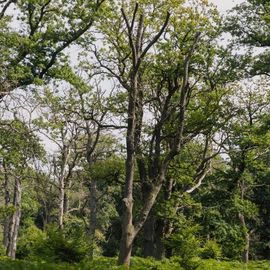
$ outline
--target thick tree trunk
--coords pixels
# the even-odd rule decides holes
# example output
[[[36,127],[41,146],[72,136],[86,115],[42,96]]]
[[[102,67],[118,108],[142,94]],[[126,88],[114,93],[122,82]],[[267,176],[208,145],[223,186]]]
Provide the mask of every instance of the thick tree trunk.
[[[93,180],[90,182],[89,189],[89,200],[90,216],[88,232],[90,243],[91,247],[89,256],[90,256],[91,259],[93,259],[94,253],[95,235],[97,223],[97,184],[95,180]]]
[[[158,219],[156,224],[155,237],[155,248],[156,246],[155,253],[155,257],[157,260],[161,260],[164,258],[165,254],[165,248],[163,240],[164,234],[165,221],[161,219]]]
[[[170,221],[165,217],[157,220],[156,228],[155,233],[155,244],[156,242],[155,258],[158,260],[162,260],[165,256],[166,255],[167,256],[164,243],[165,236],[170,234]],[[166,181],[164,189],[164,201],[168,201],[171,197],[173,189],[173,184],[174,182],[172,178],[168,178]]]
[[[123,200],[124,210],[122,220],[122,234],[120,244],[120,250],[119,254],[118,263],[121,265],[126,265],[129,269],[132,248],[133,240],[134,242],[135,233],[133,223],[133,202],[132,191],[133,181],[134,165],[130,166],[131,165],[127,164],[127,167],[131,166],[131,170],[126,170],[127,174],[126,177],[129,181],[126,181],[125,195],[126,195],[124,199]],[[133,163],[133,157],[129,160]]]
[[[120,250],[119,257],[118,261],[120,265],[124,265],[129,269],[130,262],[132,249],[133,242],[135,237],[134,228],[132,224],[130,223],[131,221],[131,219],[126,216],[127,214],[126,212],[125,214],[122,222],[122,235],[120,245]]]
[[[154,243],[155,231],[155,219],[153,215],[154,214],[150,214],[147,219],[144,225],[143,230],[143,247],[142,251],[143,257],[154,257],[154,253],[155,247]]]
[[[10,219],[9,225],[8,240],[8,244],[6,253],[10,258],[15,259],[16,254],[17,240],[18,233],[21,215],[21,181],[17,176],[15,179],[14,193],[13,204],[15,208],[15,212],[13,214]]]

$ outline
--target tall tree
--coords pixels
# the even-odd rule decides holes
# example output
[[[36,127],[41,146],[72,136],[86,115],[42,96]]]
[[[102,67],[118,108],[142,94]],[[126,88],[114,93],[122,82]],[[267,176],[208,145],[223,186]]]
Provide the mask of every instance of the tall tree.
[[[165,180],[166,172],[169,164],[180,152],[183,142],[183,134],[186,117],[186,110],[192,89],[196,88],[196,69],[200,64],[195,60],[199,55],[199,44],[205,44],[207,37],[214,35],[215,29],[210,30],[211,20],[207,18],[206,11],[207,7],[198,0],[197,10],[189,6],[180,5],[176,0],[150,4],[142,1],[136,4],[132,1],[120,8],[121,16],[116,16],[115,12],[100,24],[101,33],[108,44],[109,50],[104,49],[102,56],[94,47],[94,53],[103,72],[117,79],[122,89],[126,91],[127,98],[126,119],[127,123],[126,146],[127,155],[126,160],[126,177],[123,210],[122,233],[119,258],[119,263],[129,265],[132,246],[135,238],[145,222],[150,211]],[[138,215],[138,219],[134,221],[133,211],[134,205],[133,199],[134,179],[134,174],[137,160],[138,166],[142,168],[140,164],[143,146],[142,141],[143,132],[146,116],[145,111],[149,111],[150,116],[153,112],[147,108],[155,110],[155,106],[159,107],[159,112],[153,120],[151,127],[149,124],[151,146],[148,155],[149,159],[150,179],[143,184],[148,185],[143,205]],[[185,14],[185,21],[178,18],[179,14]],[[108,24],[115,26],[108,32]],[[216,14],[209,9],[213,19]],[[164,151],[169,144],[168,151]],[[201,18],[194,21],[195,17]],[[156,27],[161,24],[161,29]]]

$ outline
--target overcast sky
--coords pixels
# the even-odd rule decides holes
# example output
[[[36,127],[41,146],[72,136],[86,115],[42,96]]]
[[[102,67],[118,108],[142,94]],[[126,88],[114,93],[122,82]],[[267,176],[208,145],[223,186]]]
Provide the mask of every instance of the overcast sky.
[[[236,5],[244,1],[245,0],[208,0],[211,2],[215,4],[216,6],[217,4],[218,9],[220,12],[224,12],[229,9],[230,9]]]

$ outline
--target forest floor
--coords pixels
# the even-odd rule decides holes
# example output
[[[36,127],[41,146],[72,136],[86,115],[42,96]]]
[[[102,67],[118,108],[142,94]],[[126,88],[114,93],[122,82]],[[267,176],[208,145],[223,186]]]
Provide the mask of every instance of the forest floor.
[[[39,262],[30,262],[17,260],[13,261],[4,258],[0,259],[0,270],[123,270],[123,267],[116,266],[116,260],[109,258],[98,258],[91,262],[86,262],[79,264],[74,265],[70,264],[63,263],[55,264]],[[200,260],[198,267],[194,268],[194,270],[261,270],[270,270],[270,261],[252,261],[248,264],[243,264],[239,262],[226,261],[206,260]],[[175,262],[167,260],[159,262],[149,259],[133,258],[131,268],[131,270],[185,270],[184,268],[180,268],[179,264]]]

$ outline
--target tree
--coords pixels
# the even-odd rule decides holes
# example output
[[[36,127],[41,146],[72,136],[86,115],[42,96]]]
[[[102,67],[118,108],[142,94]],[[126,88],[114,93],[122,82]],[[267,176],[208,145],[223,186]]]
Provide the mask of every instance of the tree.
[[[265,75],[269,76],[269,69],[268,64],[270,55],[269,52],[270,41],[269,32],[270,27],[269,14],[269,5],[268,1],[260,0],[248,0],[233,8],[226,24],[225,29],[231,33],[233,37],[235,42],[245,47],[254,49],[260,48],[262,52],[257,53],[255,50],[252,58],[252,62],[248,64],[245,68],[251,76],[260,75]]]
[[[232,104],[230,105],[232,114],[231,118],[223,128],[227,136],[222,148],[225,156],[220,161],[215,170],[214,179],[209,178],[209,184],[205,188],[205,194],[201,198],[202,204],[206,206],[206,213],[205,218],[208,236],[214,238],[222,244],[224,256],[240,258],[247,263],[258,238],[258,229],[261,223],[259,215],[261,203],[257,201],[258,191],[260,187],[265,185],[263,175],[265,174],[264,169],[267,163],[265,149],[268,145],[264,143],[264,151],[261,147],[262,134],[260,134],[262,119],[269,109],[265,95],[265,85],[263,81],[256,81],[256,84],[252,83],[242,86],[238,85],[234,87],[235,91],[231,98]],[[225,235],[223,232],[226,227],[230,227]],[[213,187],[213,192],[208,191],[212,189]],[[209,199],[211,196],[213,200]]]
[[[19,119],[15,118],[14,120],[2,120],[0,132],[1,137],[0,152],[3,159],[4,186],[5,188],[5,206],[8,207],[11,200],[13,209],[12,214],[7,219],[4,226],[4,244],[6,248],[6,255],[15,260],[17,240],[21,216],[22,182],[29,177],[29,172],[31,169],[31,163],[35,159],[40,157],[43,153],[43,151],[38,139],[28,127]],[[13,185],[13,193],[9,190]]]
[[[201,44],[206,44],[207,37],[214,36],[215,30],[210,30],[211,21],[205,14],[207,8],[200,2],[197,3],[198,11],[190,7],[186,8],[173,1],[165,2],[161,1],[159,8],[154,4],[141,2],[136,4],[132,1],[121,9],[121,17],[116,16],[115,12],[109,17],[100,23],[100,30],[110,49],[99,54],[95,46],[93,51],[102,72],[118,80],[119,84],[126,93],[127,98],[126,119],[127,123],[126,146],[127,155],[126,160],[126,174],[123,210],[122,231],[119,259],[119,263],[129,265],[132,246],[135,238],[145,222],[150,211],[165,180],[167,168],[171,161],[180,153],[184,139],[183,134],[186,117],[186,109],[192,90],[197,87],[196,80],[196,69],[200,64],[196,60],[200,58],[200,48],[206,48]],[[152,125],[149,134],[151,145],[148,154],[149,160],[148,164],[152,171],[149,179],[144,184],[149,186],[137,219],[134,223],[133,204],[134,174],[137,160],[138,168],[142,168],[140,162],[144,160],[142,138],[148,132],[144,134],[145,116],[144,112],[148,107],[154,110],[157,105],[160,114],[154,115]],[[185,22],[178,18],[178,14],[185,14]],[[113,29],[108,32],[108,24],[113,25]],[[195,22],[196,15],[201,19]],[[160,30],[155,26],[162,24]],[[216,13],[211,13],[214,19]],[[164,151],[169,144],[168,151]],[[139,169],[142,175],[143,169]],[[171,13],[167,12],[171,8]]]

